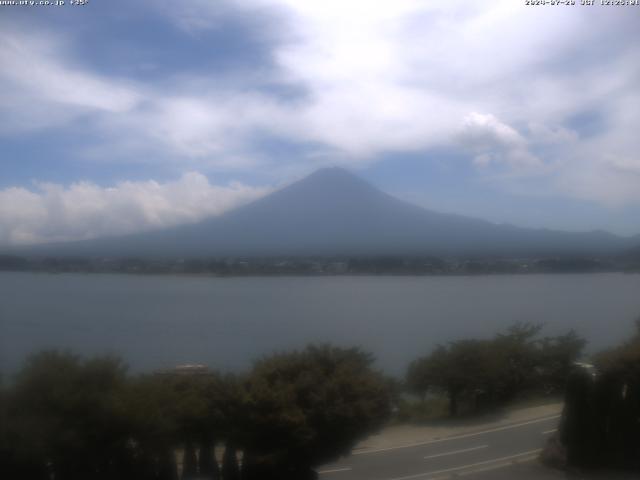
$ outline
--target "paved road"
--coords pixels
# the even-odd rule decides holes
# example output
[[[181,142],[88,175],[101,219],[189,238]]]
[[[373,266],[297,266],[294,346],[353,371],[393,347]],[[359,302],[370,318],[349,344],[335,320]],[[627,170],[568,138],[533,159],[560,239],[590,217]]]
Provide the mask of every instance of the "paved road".
[[[472,479],[505,478],[516,478],[526,480],[564,478],[556,472],[548,471],[536,465],[536,460],[545,441],[556,429],[559,419],[558,414],[547,417],[491,428],[477,432],[439,439],[408,446],[388,448],[356,453],[338,462],[325,466],[319,470],[321,480],[433,480],[464,476]]]

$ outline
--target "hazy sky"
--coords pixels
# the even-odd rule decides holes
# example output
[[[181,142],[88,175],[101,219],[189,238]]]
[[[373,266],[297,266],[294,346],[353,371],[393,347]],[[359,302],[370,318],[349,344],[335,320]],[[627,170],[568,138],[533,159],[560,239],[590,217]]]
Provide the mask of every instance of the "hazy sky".
[[[92,0],[81,6],[0,6],[0,245],[81,238],[191,221],[232,208],[325,165],[345,166],[386,191],[426,207],[527,226],[583,230],[602,228],[623,234],[640,233],[640,6],[526,6],[524,0],[484,1],[228,0]]]

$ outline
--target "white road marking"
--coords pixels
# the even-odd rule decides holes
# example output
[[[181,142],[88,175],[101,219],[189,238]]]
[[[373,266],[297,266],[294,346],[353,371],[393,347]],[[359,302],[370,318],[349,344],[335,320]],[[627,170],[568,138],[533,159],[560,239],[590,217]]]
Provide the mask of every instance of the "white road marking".
[[[336,473],[340,472],[349,471],[353,469],[350,467],[343,467],[345,468],[340,468],[324,470],[316,472],[320,475],[325,474]]]
[[[558,430],[556,429],[549,429],[551,430],[547,430],[542,432],[540,432],[544,435],[550,434],[555,432]]]
[[[490,471],[511,466],[515,464],[521,464],[533,461],[537,459],[539,455],[536,454],[528,456],[525,456],[516,460],[511,461],[501,462],[491,465],[460,472],[454,475],[460,477],[470,475],[478,473]],[[445,480],[445,477],[440,477],[440,480]],[[429,480],[437,480],[439,479],[433,478]],[[450,477],[446,477],[446,480],[449,480]]]
[[[537,449],[508,456],[498,458],[455,467],[416,474],[388,479],[389,480],[406,480],[431,476],[460,470],[464,470],[479,466],[486,465],[493,463],[500,464],[505,461],[512,460],[516,458],[539,453],[543,449]],[[510,464],[508,463],[504,463],[505,466]]]
[[[453,455],[460,453],[462,453],[476,450],[481,449],[488,448],[488,445],[480,445],[482,446],[478,446],[464,449],[458,450],[442,453],[426,456],[423,458],[426,459],[436,458],[439,457]]]
[[[352,455],[362,455],[383,452],[432,444],[477,436],[489,433],[511,429],[555,419],[560,418],[562,415],[555,415],[520,423],[508,425],[487,430],[437,439],[390,447],[377,449],[353,452]]]

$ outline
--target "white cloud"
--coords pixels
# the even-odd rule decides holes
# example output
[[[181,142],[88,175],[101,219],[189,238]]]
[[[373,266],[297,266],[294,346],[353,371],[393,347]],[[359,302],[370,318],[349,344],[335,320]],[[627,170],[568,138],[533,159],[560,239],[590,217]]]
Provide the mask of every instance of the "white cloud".
[[[138,182],[128,181],[118,183],[110,187],[104,187],[88,182],[78,182],[67,186],[50,183],[37,183],[32,190],[20,187],[12,187],[0,190],[0,245],[11,245],[83,239],[107,235],[123,234],[193,222],[209,216],[217,215],[264,195],[270,189],[250,187],[236,182],[225,186],[212,185],[203,174],[191,172],[183,175],[179,180],[163,183],[150,180]]]
[[[108,129],[115,132],[128,131],[135,132],[138,140],[148,149],[160,151],[182,159],[201,159],[212,165],[241,168],[246,168],[252,165],[250,159],[241,157],[251,156],[246,147],[254,134],[270,130],[274,131],[287,113],[271,99],[256,93],[218,92],[201,92],[199,96],[192,93],[185,95],[163,95],[149,94],[146,108],[133,111],[126,115],[110,117],[104,120]]]
[[[561,164],[556,177],[551,180],[559,190],[573,197],[594,202],[614,208],[619,208],[629,205],[640,205],[640,142],[637,136],[632,134],[633,127],[637,122],[640,105],[640,96],[627,93],[611,99],[604,113],[604,120],[607,130],[601,134],[596,134],[588,138],[582,139],[564,152],[565,159]]]
[[[576,131],[569,128],[566,128],[560,125],[555,125],[532,122],[529,122],[528,127],[529,138],[531,142],[541,145],[569,144],[577,141],[579,137]]]
[[[629,47],[639,35],[627,13],[601,7],[557,10],[533,9],[509,0],[471,5],[468,1],[439,3],[414,1],[373,3],[365,2],[273,0],[289,9],[297,41],[277,46],[274,53],[282,71],[305,86],[310,93],[308,102],[298,110],[300,132],[295,133],[344,151],[356,163],[362,157],[374,158],[387,151],[417,151],[436,146],[465,147],[476,165],[511,170],[513,174],[500,177],[510,191],[517,187],[518,176],[543,175],[551,195],[567,195],[610,205],[639,204],[640,181],[633,175],[621,175],[620,160],[612,163],[611,158],[622,159],[626,171],[638,165],[637,125],[640,95],[635,87],[640,74],[640,59],[636,50]],[[591,139],[583,138],[568,122],[580,112],[597,111],[605,117],[604,128]],[[480,168],[478,173],[496,178],[492,168]],[[600,47],[615,38],[619,49]]]
[[[16,130],[31,130],[55,126],[61,126],[89,112],[100,112],[104,114],[117,114],[129,111],[137,105],[141,99],[141,95],[136,89],[121,82],[105,79],[82,68],[73,65],[59,53],[70,49],[66,39],[57,35],[41,33],[32,33],[25,35],[16,30],[4,29],[0,34],[0,41],[3,46],[0,50],[0,109],[11,121],[4,124],[1,134],[8,134]]]
[[[420,82],[412,82],[413,75],[407,75],[409,67],[403,52],[408,43],[401,26],[411,15],[420,11],[424,4],[420,2],[383,2],[372,6],[370,2],[359,1],[347,2],[307,2],[283,1],[292,16],[290,23],[296,34],[296,41],[284,44],[275,49],[275,57],[283,72],[294,81],[301,82],[310,93],[307,102],[300,106],[296,133],[310,140],[330,145],[359,161],[360,157],[372,157],[386,151],[410,151],[428,147],[446,141],[465,111],[464,104],[436,89],[425,88]]]
[[[638,164],[637,115],[640,95],[636,87],[640,72],[637,49],[638,29],[626,9],[591,8],[535,9],[511,0],[471,3],[466,0],[443,2],[401,0],[390,2],[319,0],[248,0],[223,3],[200,0],[175,11],[173,2],[149,2],[149,8],[158,8],[182,30],[194,34],[220,26],[230,8],[248,14],[277,11],[278,28],[284,32],[270,52],[276,69],[237,84],[216,82],[211,76],[181,72],[180,77],[163,79],[162,88],[152,83],[131,82],[98,74],[72,61],[72,43],[45,32],[29,39],[10,28],[1,35],[7,47],[0,50],[0,112],[15,120],[3,132],[18,129],[29,131],[66,124],[81,118],[105,140],[91,146],[91,156],[108,160],[115,152],[133,162],[173,161],[194,169],[225,168],[280,168],[282,172],[296,171],[301,161],[312,168],[325,162],[356,166],[375,161],[388,152],[417,152],[438,146],[466,152],[480,177],[511,171],[515,175],[503,175],[504,188],[513,191],[519,176],[544,174],[549,192],[612,205],[639,204],[640,184],[633,172]],[[313,145],[297,159],[262,159],[270,153],[255,149],[253,141],[260,136],[272,136],[295,143]],[[595,111],[603,117],[603,129],[587,139],[570,120],[584,111]],[[307,94],[293,101],[263,88],[262,82],[298,87]]]
[[[465,117],[459,139],[474,156],[474,162],[477,166],[485,167],[493,163],[503,163],[514,169],[520,170],[541,167],[542,163],[536,156],[529,152],[526,139],[520,133],[510,126],[500,121],[493,115],[474,112]]]

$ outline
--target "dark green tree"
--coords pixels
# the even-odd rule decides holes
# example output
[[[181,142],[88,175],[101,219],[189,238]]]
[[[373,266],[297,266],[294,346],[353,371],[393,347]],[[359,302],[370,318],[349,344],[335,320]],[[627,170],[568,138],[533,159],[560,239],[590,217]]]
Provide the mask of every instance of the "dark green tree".
[[[566,382],[565,403],[561,425],[560,436],[562,443],[566,446],[568,463],[574,466],[585,467],[594,466],[597,462],[597,457],[601,453],[598,443],[598,423],[596,415],[595,396],[595,381],[593,373],[585,368],[576,368],[570,374]]]
[[[567,380],[574,368],[574,364],[582,355],[587,342],[574,331],[572,330],[565,334],[554,337],[546,337],[540,340],[539,345],[539,367],[537,371],[538,377],[545,392],[551,394],[561,393],[565,391]]]
[[[448,398],[450,417],[458,414],[462,403],[468,404],[471,409],[477,410],[483,401],[493,400],[499,387],[503,366],[500,358],[492,348],[492,342],[485,340],[460,340],[445,346],[439,346],[429,355],[419,360],[414,370],[424,375],[430,390],[444,392]]]
[[[630,339],[619,346],[600,353],[595,358],[597,373],[595,385],[595,414],[591,420],[598,428],[595,432],[596,437],[591,439],[599,448],[602,453],[601,462],[605,465],[632,469],[640,472],[640,424],[638,420],[640,416],[640,319],[637,320],[635,333]],[[568,440],[568,448],[581,444]]]
[[[234,444],[230,441],[227,441],[225,447],[222,464],[222,471],[221,471],[223,480],[240,480],[240,471],[237,460],[237,451]]]
[[[409,392],[419,396],[423,402],[429,389],[435,386],[433,375],[435,373],[431,364],[432,358],[429,356],[419,358],[411,362],[407,370],[405,378],[405,386]]]
[[[213,449],[217,438],[221,438],[228,429],[228,419],[225,411],[231,408],[227,404],[230,399],[227,393],[228,386],[225,379],[215,372],[188,374],[170,371],[161,374],[145,375],[132,380],[130,384],[127,406],[137,447],[141,457],[152,458],[156,464],[162,465],[163,477],[175,475],[167,473],[175,462],[175,451],[183,448],[183,476],[215,479],[219,477],[219,468],[215,459]]]
[[[243,464],[249,472],[243,478],[271,478],[299,480],[316,477],[311,468],[349,453],[358,440],[380,428],[390,414],[390,397],[384,377],[372,369],[372,357],[358,349],[347,349],[328,346],[309,346],[304,350],[286,354],[277,354],[258,361],[246,382],[245,415],[241,440],[245,456]]]
[[[175,454],[175,450],[181,443],[178,405],[180,401],[180,397],[165,376],[155,375],[142,375],[129,380],[124,396],[123,401],[136,451],[136,457],[139,461],[139,467],[144,471],[143,478],[163,480],[177,480],[178,476]]]
[[[581,354],[586,342],[572,331],[564,335],[539,339],[540,325],[519,322],[506,331],[489,340],[467,339],[452,342],[445,346],[438,346],[430,354],[411,363],[407,371],[406,380],[409,390],[423,396],[430,391],[442,391],[448,396],[450,416],[458,415],[462,404],[472,411],[505,403],[528,391],[542,390],[546,393],[558,392],[564,384],[573,364]]]
[[[194,444],[190,441],[186,441],[184,449],[183,461],[182,480],[194,480],[198,475],[198,466],[196,450]]]
[[[501,402],[509,401],[522,392],[534,386],[538,381],[538,370],[542,362],[539,346],[538,336],[542,328],[542,324],[534,324],[526,323],[517,323],[508,328],[506,332],[497,335],[491,343],[490,348],[494,357],[494,366],[497,370],[493,374],[497,381],[495,388],[496,401]]]
[[[198,458],[198,469],[200,477],[210,480],[218,480],[220,477],[220,470],[215,457],[214,450],[215,445],[212,442],[211,437],[207,438],[203,438],[201,442]]]
[[[125,385],[126,369],[120,360],[108,356],[85,360],[71,354],[48,351],[30,357],[16,380],[8,407],[15,441],[12,446],[14,456],[19,458],[18,464],[28,467],[32,472],[38,472],[34,478],[39,478],[43,471],[46,477],[52,475],[61,480],[87,478],[101,479],[130,478],[133,473],[133,460],[129,440],[126,417],[121,407],[120,398]]]

